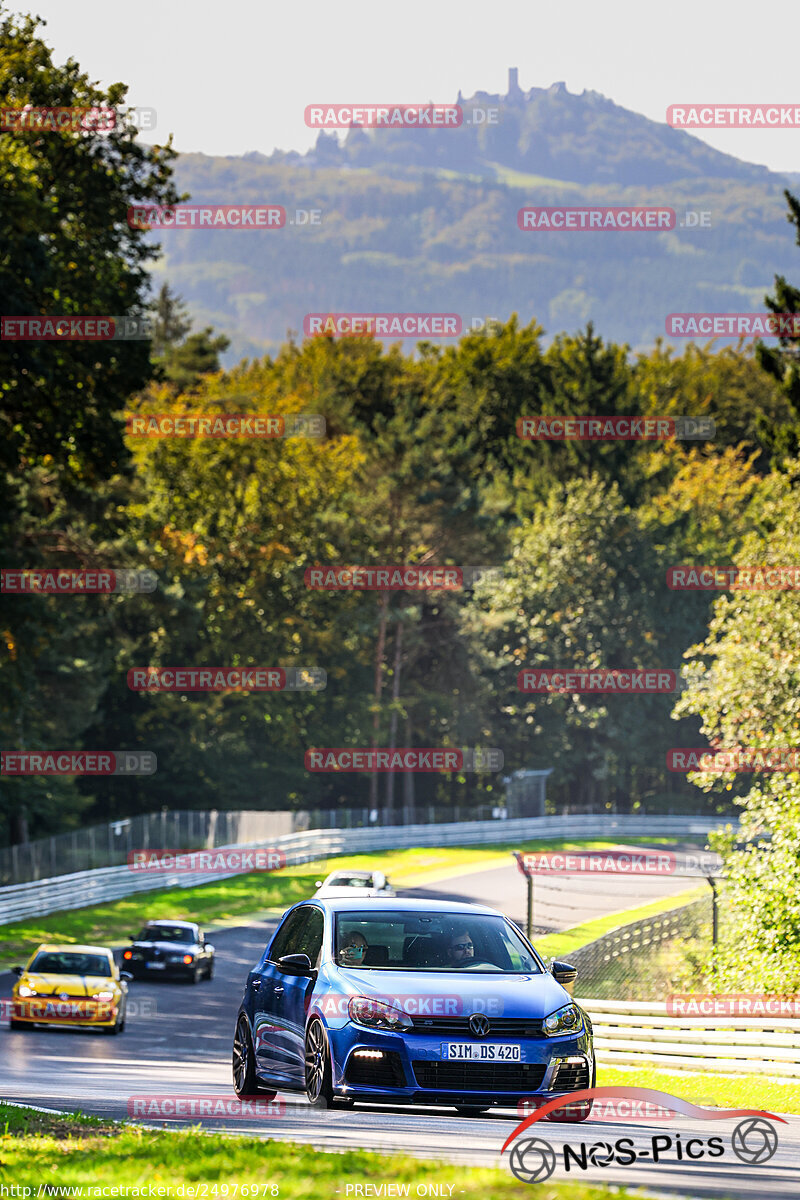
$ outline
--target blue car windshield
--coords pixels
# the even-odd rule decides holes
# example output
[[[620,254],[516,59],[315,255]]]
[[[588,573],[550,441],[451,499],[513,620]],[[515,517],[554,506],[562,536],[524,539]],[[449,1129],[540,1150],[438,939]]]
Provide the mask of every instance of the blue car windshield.
[[[511,924],[501,917],[486,914],[395,911],[366,910],[338,912],[335,917],[335,961],[340,966],[351,968],[384,969],[395,971],[466,971],[520,974],[540,974],[543,969]]]

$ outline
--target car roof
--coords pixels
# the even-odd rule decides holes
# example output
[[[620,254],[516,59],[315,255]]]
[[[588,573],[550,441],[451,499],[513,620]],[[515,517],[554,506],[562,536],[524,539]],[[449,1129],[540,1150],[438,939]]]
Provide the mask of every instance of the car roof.
[[[40,944],[34,953],[45,952],[57,952],[96,953],[100,954],[111,955],[111,950],[107,947],[93,945],[71,944]]]
[[[336,871],[331,871],[331,873],[327,878],[334,881],[340,875],[346,875],[351,880],[370,880],[376,872],[372,871],[348,871],[347,866],[343,866],[342,870]]]
[[[145,927],[160,926],[175,926],[192,929],[197,927],[197,922],[188,922],[184,920],[176,920],[165,918],[161,919],[146,920]]]
[[[410,898],[380,898],[376,897],[371,899],[367,908],[370,914],[385,911],[457,913],[463,915],[489,915],[503,917],[503,914],[492,908],[467,902]],[[329,898],[322,896],[301,903],[315,903],[332,913],[360,909],[364,907],[363,897],[333,897]]]

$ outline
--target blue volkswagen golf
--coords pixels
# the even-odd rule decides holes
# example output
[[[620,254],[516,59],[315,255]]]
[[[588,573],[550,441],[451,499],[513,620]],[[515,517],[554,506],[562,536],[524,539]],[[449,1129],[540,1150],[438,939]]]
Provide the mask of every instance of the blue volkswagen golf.
[[[237,1019],[233,1048],[233,1083],[237,1096],[274,1095],[277,1090],[304,1091],[314,1107],[350,1106],[356,1101],[450,1105],[463,1115],[476,1115],[493,1106],[515,1106],[520,1100],[541,1101],[594,1085],[595,1071],[590,1018],[570,996],[577,970],[565,963],[554,963],[550,971],[516,926],[497,911],[481,906],[441,901],[355,898],[304,901],[287,911],[258,964],[250,971]],[[590,1114],[590,1101],[571,1104],[568,1119],[581,1120]]]

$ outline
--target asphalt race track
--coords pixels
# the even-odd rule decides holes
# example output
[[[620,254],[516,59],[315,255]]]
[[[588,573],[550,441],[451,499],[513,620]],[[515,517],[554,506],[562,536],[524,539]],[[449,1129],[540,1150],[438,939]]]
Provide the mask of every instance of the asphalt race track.
[[[10,1033],[6,1021],[0,1028],[0,1093],[5,1099],[117,1118],[129,1117],[129,1103],[154,1096],[217,1097],[234,1102],[230,1079],[231,1045],[234,1021],[246,974],[261,953],[274,922],[258,922],[213,933],[218,958],[213,981],[192,985],[181,983],[134,983],[130,989],[131,1010],[125,1032],[117,1038],[88,1031],[47,1029]],[[764,1165],[744,1165],[731,1151],[731,1137],[736,1119],[710,1122],[676,1115],[675,1120],[629,1123],[598,1118],[573,1126],[540,1121],[526,1135],[544,1138],[557,1152],[556,1181],[575,1178],[667,1190],[676,1189],[693,1196],[796,1196],[800,1190],[800,1117],[789,1117],[786,1125],[777,1124],[779,1149]],[[458,1118],[452,1110],[374,1106],[321,1112],[311,1109],[302,1097],[285,1093],[264,1117],[149,1120],[150,1125],[198,1124],[237,1133],[311,1143],[329,1149],[363,1147],[507,1168],[509,1154],[500,1157],[500,1147],[519,1120],[515,1110],[499,1110],[482,1118]],[[560,1157],[562,1144],[612,1142],[623,1135],[632,1138],[637,1150],[650,1152],[652,1136],[672,1136],[673,1148],[664,1162],[564,1170]],[[517,917],[524,904],[524,884],[514,866],[449,880],[436,889],[436,893],[488,900]],[[678,1162],[674,1153],[678,1133],[684,1146],[690,1138],[721,1136],[726,1150],[721,1158]],[[611,884],[601,906],[597,893],[591,900],[591,916],[620,909],[620,890]],[[652,880],[638,881],[649,890],[631,901],[626,887],[623,903],[635,903],[658,896]],[[0,996],[10,996],[11,975],[0,975]],[[390,1176],[355,1182],[391,1183]],[[675,879],[660,882],[672,888]],[[428,1183],[437,1182],[434,1169]]]

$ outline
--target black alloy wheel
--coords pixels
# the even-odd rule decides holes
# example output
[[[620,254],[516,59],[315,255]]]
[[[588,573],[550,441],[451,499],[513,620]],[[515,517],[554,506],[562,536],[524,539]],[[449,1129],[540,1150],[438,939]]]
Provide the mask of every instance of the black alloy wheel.
[[[323,1027],[319,1019],[313,1019],[309,1025],[306,1036],[305,1059],[305,1081],[307,1098],[313,1107],[324,1109],[331,1108],[333,1103],[332,1069],[328,1041]]]

